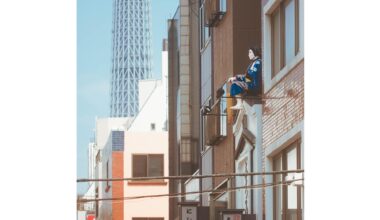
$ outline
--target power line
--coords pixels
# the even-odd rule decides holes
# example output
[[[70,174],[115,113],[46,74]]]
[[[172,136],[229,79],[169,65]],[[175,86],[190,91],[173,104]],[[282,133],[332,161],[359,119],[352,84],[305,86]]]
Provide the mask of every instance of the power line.
[[[282,181],[275,183],[251,185],[249,186],[236,187],[227,189],[210,190],[206,190],[199,192],[200,191],[186,192],[169,194],[165,194],[147,195],[142,196],[120,197],[110,198],[88,199],[80,199],[76,202],[81,203],[93,202],[104,201],[112,201],[131,200],[147,198],[169,197],[170,198],[179,197],[183,197],[187,195],[197,194],[212,193],[220,193],[231,192],[236,191],[242,189],[257,189],[282,185],[286,185],[292,182],[297,181],[304,180],[302,179],[294,179],[294,180],[283,182]]]
[[[112,178],[90,179],[78,179],[77,182],[92,182],[111,181],[131,181],[148,180],[177,179],[192,179],[203,178],[222,177],[226,177],[245,176],[268,175],[272,175],[290,173],[301,173],[305,171],[302,169],[297,169],[295,170],[274,171],[272,172],[261,172],[239,173],[222,174],[200,175],[195,175],[173,176],[151,177],[142,177],[120,178]]]
[[[291,98],[293,97],[287,96],[281,96],[277,97],[267,96],[257,96],[259,95],[255,96],[248,95],[240,97],[230,96],[223,96],[219,98],[229,99],[227,98],[238,99],[244,99],[242,100],[248,99],[259,100],[274,99],[278,99]]]

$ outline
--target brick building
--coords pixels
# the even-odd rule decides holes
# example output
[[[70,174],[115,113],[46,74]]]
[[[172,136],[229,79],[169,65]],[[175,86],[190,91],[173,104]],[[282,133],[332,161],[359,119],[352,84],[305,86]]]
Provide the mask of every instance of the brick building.
[[[169,44],[169,159],[170,175],[204,175],[218,173],[233,173],[235,164],[233,147],[234,141],[232,130],[232,120],[222,115],[227,113],[227,100],[219,95],[220,88],[225,87],[226,80],[233,75],[244,73],[249,62],[248,55],[248,48],[253,45],[260,46],[261,40],[261,6],[259,0],[202,0],[198,1],[190,0],[180,0],[180,5],[173,19],[169,20],[168,40]],[[185,202],[195,202],[201,211],[208,210],[204,218],[214,219],[219,215],[219,211],[235,208],[235,193],[227,190],[235,186],[234,179],[222,177],[220,178],[205,178],[201,180],[194,178],[182,181],[170,181],[170,193],[195,191],[226,190],[224,193],[204,193],[193,196],[188,195],[180,199],[170,199],[170,219],[179,219],[178,205]],[[211,113],[206,115],[205,109],[210,109]]]
[[[181,83],[172,84],[169,105],[174,115],[169,126],[169,138],[171,164],[169,169],[177,171],[171,174],[179,174],[184,165],[182,159],[183,139],[174,132],[179,132],[178,113],[187,105],[199,111],[199,135],[196,139],[198,150],[191,151],[191,160],[195,165],[189,174],[202,175],[225,173],[267,172],[299,169],[303,169],[304,133],[303,125],[304,111],[304,67],[303,26],[303,0],[238,0],[205,0],[195,1],[181,0],[180,9],[185,5],[199,5],[196,11],[193,7],[189,14],[195,11],[200,16],[190,16],[188,20],[199,25],[199,54],[194,53],[190,55],[190,60],[198,58],[199,64],[192,63],[193,68],[199,65],[199,72],[190,71],[190,80],[199,76],[199,84],[194,83],[184,87],[190,96],[199,97],[197,105],[182,99],[180,86],[182,82],[179,74],[168,74],[172,81]],[[267,220],[272,219],[303,219],[303,188],[302,183],[284,185],[285,180],[303,178],[299,174],[286,173],[274,176],[269,175],[229,178],[225,177],[196,179],[192,178],[182,182],[180,186],[172,185],[171,192],[214,191],[213,193],[202,193],[198,196],[186,196],[179,201],[174,201],[169,205],[176,213],[169,219],[180,219],[177,207],[181,202],[195,202],[195,206],[208,208],[208,219],[219,219],[222,213],[235,212],[242,214],[243,219]],[[236,74],[243,74],[249,62],[247,54],[250,46],[260,47],[262,51],[262,80],[263,90],[259,97],[243,97],[243,110],[231,112],[228,107],[233,104],[233,99],[227,98],[229,89],[226,80]],[[179,10],[177,13],[178,21],[171,20],[169,32],[169,67],[181,69],[181,62],[189,63],[189,56],[181,53],[183,43],[182,39],[189,40],[183,34],[188,32],[180,27],[181,19],[187,19],[178,15],[188,12]],[[192,49],[197,47],[196,41],[187,41]],[[242,187],[261,186],[256,189],[232,189]],[[194,124],[196,118],[190,118],[190,122]],[[189,136],[197,134],[192,130]],[[197,29],[192,26],[190,33]],[[194,34],[190,39],[198,39]],[[270,187],[265,185],[280,184]],[[175,30],[173,24],[177,25]]]
[[[263,29],[263,50],[264,70],[263,74],[264,84],[264,92],[266,97],[284,97],[279,99],[266,99],[263,108],[263,134],[262,138],[263,144],[263,171],[273,171],[303,169],[304,167],[304,93],[304,40],[303,29],[304,25],[303,0],[289,0],[285,1],[273,0],[263,1],[263,15],[262,19]],[[281,185],[279,186],[266,188],[264,196],[264,213],[267,219],[272,219],[276,220],[281,219],[303,219],[303,185]],[[288,178],[295,176],[294,172],[286,174],[273,176],[265,176],[265,183],[273,183],[284,181]]]
[[[203,111],[204,115],[201,119],[201,123],[203,127],[201,139],[202,139],[201,151],[201,169],[200,173],[203,175],[221,173],[235,173],[235,154],[232,115],[237,112],[230,112],[227,106],[231,99],[227,99],[228,95],[228,89],[225,81],[231,76],[244,73],[249,63],[248,52],[249,47],[253,46],[260,47],[261,39],[261,12],[260,1],[244,0],[237,1],[229,0],[222,1],[210,0],[204,0],[200,7],[200,14],[201,46],[200,50],[201,64],[201,109],[211,108],[211,112],[207,113]],[[234,178],[222,177],[218,178],[206,178],[202,180],[201,190],[227,190],[223,193],[219,193],[203,194],[201,202],[202,206],[210,206],[210,219],[216,219],[219,215],[219,211],[226,210],[236,209],[236,193],[230,189],[236,187],[236,182]],[[220,94],[219,90],[224,87],[225,94]],[[253,214],[251,211],[244,214]],[[229,118],[225,115],[228,114]]]

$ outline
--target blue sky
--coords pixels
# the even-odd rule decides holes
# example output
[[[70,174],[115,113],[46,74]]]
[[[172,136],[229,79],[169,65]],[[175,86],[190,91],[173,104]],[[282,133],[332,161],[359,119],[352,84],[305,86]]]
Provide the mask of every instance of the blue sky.
[[[78,178],[86,178],[88,166],[87,151],[88,142],[93,139],[93,131],[95,124],[95,117],[109,117],[109,97],[111,58],[111,41],[112,37],[111,33],[112,21],[112,0],[77,0],[77,174]],[[152,36],[152,56],[153,78],[160,78],[161,74],[161,57],[162,39],[167,37],[167,20],[173,16],[178,6],[179,0],[151,0]],[[78,192],[83,193],[87,188],[87,184],[78,184]]]

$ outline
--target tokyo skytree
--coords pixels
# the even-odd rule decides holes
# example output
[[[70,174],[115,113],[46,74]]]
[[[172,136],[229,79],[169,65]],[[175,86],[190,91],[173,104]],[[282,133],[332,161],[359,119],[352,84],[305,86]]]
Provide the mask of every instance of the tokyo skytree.
[[[112,35],[113,39],[112,46],[112,59],[111,82],[110,117],[129,117],[136,116],[139,110],[139,91],[138,84],[140,79],[144,79],[151,78],[151,37],[150,0],[113,0],[113,26]]]

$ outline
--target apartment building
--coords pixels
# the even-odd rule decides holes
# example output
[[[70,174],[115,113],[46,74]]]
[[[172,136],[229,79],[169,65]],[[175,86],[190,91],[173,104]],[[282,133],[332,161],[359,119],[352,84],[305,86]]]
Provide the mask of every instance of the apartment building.
[[[169,62],[168,67],[168,84],[169,88],[168,92],[169,134],[169,176],[190,175],[195,175],[199,170],[199,150],[200,108],[200,98],[199,49],[198,12],[199,5],[198,1],[184,0],[180,0],[179,6],[172,19],[168,20],[168,58]],[[180,219],[180,214],[178,207],[179,204],[186,201],[186,198],[182,197],[169,199],[170,206],[169,219]],[[186,191],[186,184],[187,180],[169,180],[169,192],[172,194]],[[197,183],[193,183],[193,187],[197,190]],[[195,197],[190,200],[198,200],[199,198]]]
[[[266,219],[303,219],[303,181],[293,181],[304,178],[302,172],[289,172],[279,175],[262,175],[235,177],[204,178],[200,180],[194,176],[214,174],[282,171],[303,169],[304,133],[303,125],[304,111],[304,93],[303,0],[208,0],[192,1],[182,0],[175,16],[169,22],[169,107],[169,141],[170,175],[193,175],[194,177],[180,182],[170,181],[170,193],[200,191],[200,194],[189,194],[180,199],[171,199],[170,204],[171,210],[170,219],[184,219],[184,210],[197,210],[196,218],[219,219],[236,218],[261,220]],[[243,109],[233,112],[229,108],[236,100],[229,97],[229,85],[225,83],[228,78],[237,74],[244,74],[248,64],[248,50],[250,46],[262,48],[262,90],[259,95],[246,94],[243,98]],[[182,128],[196,127],[195,111],[199,112],[199,132],[191,130],[188,136],[183,136]],[[189,152],[184,141],[190,135],[199,142]],[[191,64],[190,81],[187,77],[187,64]],[[193,165],[190,170],[186,170],[187,160]],[[193,109],[196,105],[189,100],[197,100],[199,108]],[[188,29],[187,24],[198,24],[198,29],[191,25]],[[193,49],[189,55],[188,44]],[[199,53],[194,52],[198,45]],[[198,65],[199,72],[194,71]],[[196,29],[200,32],[195,35]]]
[[[304,72],[304,14],[303,9],[304,1],[300,0],[272,1],[263,1],[263,15],[262,19],[263,27],[263,39],[271,39],[263,41],[264,63],[264,70],[263,74],[264,84],[264,92],[266,97],[285,97],[280,99],[267,99],[263,107],[263,171],[295,170],[304,168]],[[303,187],[302,182],[300,184],[282,185],[273,188],[269,187],[265,189],[265,213],[266,219],[303,219]],[[274,183],[295,178],[295,179],[302,178],[302,174],[287,173],[287,174],[272,176],[265,176],[265,183]]]
[[[170,175],[204,175],[218,173],[235,173],[235,163],[234,136],[232,130],[234,112],[229,112],[226,104],[232,102],[226,98],[228,91],[226,80],[233,75],[244,73],[249,63],[248,50],[250,46],[261,46],[261,1],[241,0],[237,1],[227,0],[206,0],[196,1],[182,0],[178,9],[173,19],[169,20],[169,107],[169,130],[170,166]],[[228,190],[235,186],[235,179],[221,177],[219,178],[191,178],[180,183],[171,182],[170,192],[217,191],[225,189],[225,193],[204,193],[197,195],[187,195],[181,199],[172,199],[170,205],[172,211],[170,219],[179,219],[183,215],[178,207],[196,204],[198,210],[211,219],[216,219],[222,211],[232,210],[236,208],[236,198],[235,193]],[[190,151],[186,149],[186,139],[189,135],[194,144]],[[190,161],[191,169],[187,170],[186,161]],[[184,131],[190,131],[190,134],[184,135]],[[190,69],[190,79],[186,76]],[[188,122],[191,128],[186,130]],[[220,93],[224,87],[225,94]],[[228,110],[230,117],[226,116]]]

